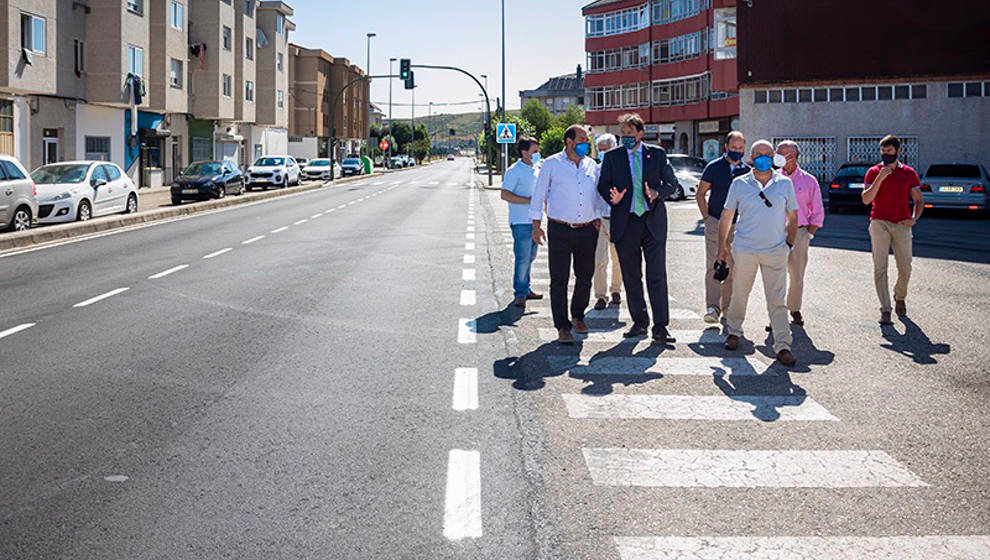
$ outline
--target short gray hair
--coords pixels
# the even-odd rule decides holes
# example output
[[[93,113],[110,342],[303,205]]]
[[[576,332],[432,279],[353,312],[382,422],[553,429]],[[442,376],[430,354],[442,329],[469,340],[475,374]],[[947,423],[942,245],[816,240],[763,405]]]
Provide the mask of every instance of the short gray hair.
[[[750,152],[751,155],[755,154],[759,146],[766,146],[772,154],[775,150],[773,145],[769,140],[761,139],[754,142],[751,147]]]
[[[800,150],[798,145],[795,141],[788,139],[778,143],[777,149],[786,146],[794,148],[795,156],[800,155]]]
[[[608,143],[610,148],[614,148],[617,144],[617,139],[613,134],[609,133],[605,133],[600,136],[596,138],[596,146],[604,142]]]

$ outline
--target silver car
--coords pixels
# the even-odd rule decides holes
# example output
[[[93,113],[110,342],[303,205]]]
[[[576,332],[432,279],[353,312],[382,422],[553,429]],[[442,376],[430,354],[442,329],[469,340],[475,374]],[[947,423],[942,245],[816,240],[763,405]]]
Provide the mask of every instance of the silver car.
[[[933,163],[929,167],[922,180],[921,190],[926,208],[949,208],[979,210],[990,209],[988,194],[990,190],[990,174],[982,165],[974,163]]]
[[[675,192],[670,195],[670,200],[681,200],[695,196],[703,173],[707,163],[704,159],[684,154],[668,154],[667,158],[674,170],[676,178],[679,184]]]
[[[30,229],[38,212],[37,194],[34,183],[28,173],[16,159],[10,156],[0,155],[0,228],[12,231],[24,231]]]

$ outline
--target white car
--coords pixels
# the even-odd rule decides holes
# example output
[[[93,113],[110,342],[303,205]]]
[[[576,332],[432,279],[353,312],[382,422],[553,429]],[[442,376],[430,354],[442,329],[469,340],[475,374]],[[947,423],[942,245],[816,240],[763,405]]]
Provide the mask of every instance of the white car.
[[[300,180],[300,167],[294,158],[290,156],[264,156],[255,161],[248,169],[246,181],[248,190],[258,187],[266,189],[271,186],[282,188],[298,184]]]
[[[24,231],[31,228],[34,217],[38,214],[37,194],[32,180],[28,177],[28,173],[18,160],[10,156],[0,155],[0,229],[5,229],[11,231]]]
[[[133,182],[116,164],[103,161],[74,161],[45,165],[33,171],[31,177],[36,186],[39,207],[38,220],[41,224],[88,220],[95,217],[116,213],[132,213],[138,210],[138,198],[137,189]]]
[[[683,154],[668,154],[667,158],[675,172],[675,176],[679,184],[679,188],[670,196],[670,200],[681,200],[695,197],[701,178],[707,163],[704,159]]]
[[[303,178],[307,180],[317,180],[326,181],[341,175],[341,169],[339,164],[335,162],[331,168],[331,160],[327,158],[318,158],[309,161],[307,165],[302,172]]]

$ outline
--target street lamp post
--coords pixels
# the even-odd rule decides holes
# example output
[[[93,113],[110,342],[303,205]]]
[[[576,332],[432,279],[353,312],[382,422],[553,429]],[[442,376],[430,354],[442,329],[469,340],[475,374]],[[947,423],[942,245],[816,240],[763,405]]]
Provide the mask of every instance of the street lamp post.
[[[502,90],[502,106],[501,111],[502,115],[501,122],[506,122],[505,115],[505,106],[507,101],[505,87],[505,6],[505,0],[501,1],[502,38],[502,82],[501,86]],[[508,165],[508,145],[503,143],[503,163],[502,167],[503,175]]]
[[[389,79],[389,137],[390,139],[388,143],[388,159],[385,166],[387,169],[391,163],[392,145],[394,142],[394,138],[392,124],[392,83],[393,81],[392,76],[394,75],[393,64],[397,59],[395,58],[390,58]]]
[[[411,129],[410,156],[415,163],[415,85],[411,90],[411,100],[412,98],[411,107]]]
[[[367,93],[365,98],[366,106],[366,152],[373,164],[370,130],[371,122],[371,108],[370,95],[371,83],[369,79],[366,90]],[[368,76],[371,76],[370,59],[370,46],[371,38],[376,37],[376,33],[369,32],[367,35],[367,59],[366,72]]]

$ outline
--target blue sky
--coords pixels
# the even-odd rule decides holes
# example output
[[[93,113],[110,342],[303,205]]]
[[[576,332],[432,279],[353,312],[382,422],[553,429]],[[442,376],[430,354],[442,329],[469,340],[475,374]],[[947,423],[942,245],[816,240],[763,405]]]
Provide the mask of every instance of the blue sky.
[[[494,0],[350,0],[286,0],[295,10],[294,21],[298,29],[289,36],[292,42],[311,48],[322,48],[334,56],[342,56],[363,68],[367,65],[366,32],[378,33],[371,43],[371,68],[373,74],[387,73],[388,58],[410,58],[416,63],[458,66],[476,75],[487,74],[490,97],[501,96],[500,0]],[[583,19],[580,14],[580,7],[587,3],[562,0],[506,0],[506,94],[509,109],[519,108],[518,90],[536,88],[550,76],[574,72],[577,65],[584,63]],[[466,77],[453,71],[417,70],[416,104],[480,100],[480,90]],[[372,87],[372,102],[388,102],[388,82],[382,79]],[[393,85],[393,103],[410,103],[410,94],[397,79]],[[476,111],[481,103],[458,107],[434,107],[434,113]],[[393,116],[408,117],[410,108],[393,106]],[[427,114],[424,108],[417,108],[417,115]]]

